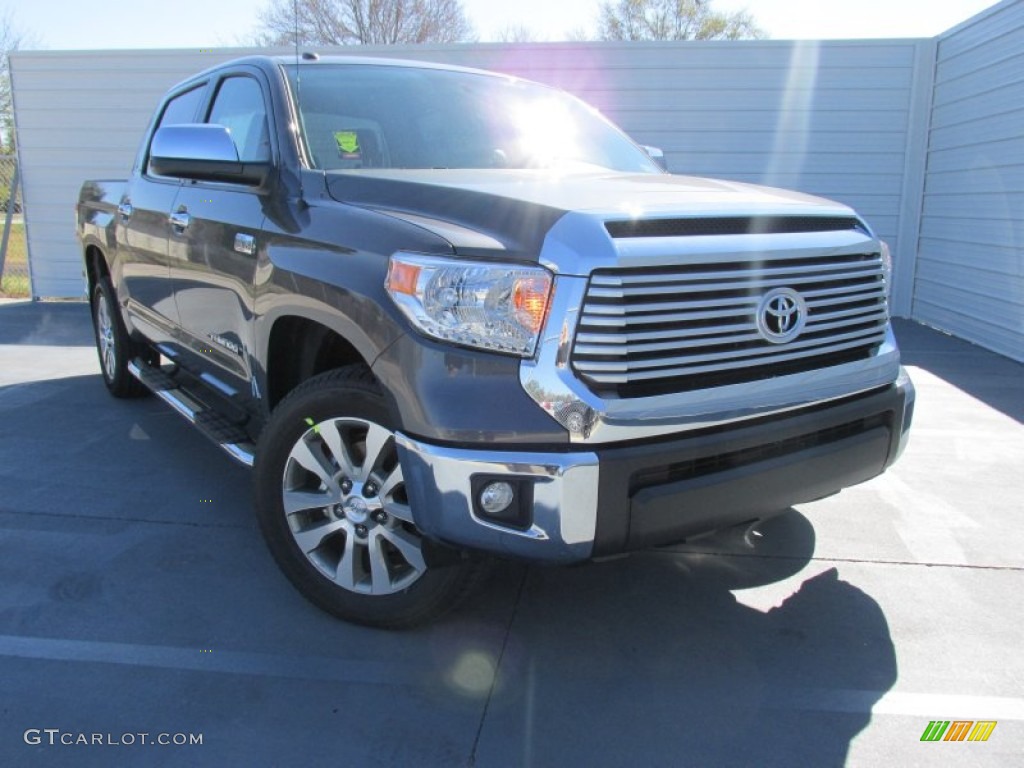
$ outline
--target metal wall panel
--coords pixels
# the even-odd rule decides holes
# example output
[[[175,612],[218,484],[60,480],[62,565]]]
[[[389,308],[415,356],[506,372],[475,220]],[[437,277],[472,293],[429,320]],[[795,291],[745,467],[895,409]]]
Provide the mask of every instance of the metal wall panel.
[[[639,142],[663,147],[671,170],[788,187],[837,199],[855,206],[896,249],[897,287],[913,273],[914,249],[900,249],[903,232],[917,232],[914,206],[904,205],[907,195],[921,194],[906,182],[923,160],[907,150],[915,118],[911,105],[920,100],[922,60],[928,62],[929,40],[748,42],[487,44],[345,49],[341,53],[433,60],[502,71],[565,87],[598,107]],[[71,211],[83,179],[124,177],[128,172],[151,111],[168,86],[199,70],[250,51],[236,50],[201,51],[130,51],[20,52],[11,57],[35,296],[82,296],[83,286]],[[896,310],[909,314],[910,284],[904,286],[907,302]]]
[[[938,42],[935,90],[923,202],[913,308],[913,317],[1024,362],[1024,0],[1007,0],[942,36]]]
[[[19,158],[23,171],[23,188],[33,297],[83,297],[82,260],[74,234],[74,207],[82,180],[128,176],[141,137],[161,92],[190,74],[237,55],[239,51],[200,52],[196,51],[92,51],[84,52],[20,52],[10,56]]]

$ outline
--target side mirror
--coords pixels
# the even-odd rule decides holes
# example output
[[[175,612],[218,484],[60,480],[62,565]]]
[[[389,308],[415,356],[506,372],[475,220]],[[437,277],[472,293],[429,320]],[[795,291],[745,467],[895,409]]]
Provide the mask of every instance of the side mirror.
[[[657,147],[646,145],[641,145],[641,147],[656,164],[664,170],[667,170],[667,167],[663,150]]]
[[[228,182],[261,186],[267,181],[271,168],[271,163],[242,162],[239,158],[237,149],[228,129],[221,125],[209,124],[166,125],[155,132],[150,148],[150,169],[159,175],[201,180]]]

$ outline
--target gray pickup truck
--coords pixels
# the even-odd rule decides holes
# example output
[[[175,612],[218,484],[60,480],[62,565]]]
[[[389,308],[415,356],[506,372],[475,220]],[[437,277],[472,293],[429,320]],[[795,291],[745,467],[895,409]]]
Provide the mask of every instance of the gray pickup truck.
[[[758,521],[874,477],[896,460],[905,443],[915,397],[888,324],[889,250],[851,209],[837,203],[776,189],[668,174],[641,148],[585,104],[560,91],[509,76],[431,64],[309,55],[297,58],[250,57],[209,69],[172,88],[156,110],[128,180],[89,180],[80,191],[78,227],[103,379],[115,397],[156,393],[241,463],[253,466],[255,509],[269,548],[285,574],[312,602],[347,620],[382,627],[408,626],[435,617],[469,592],[488,554],[565,564],[679,541],[717,529]]]

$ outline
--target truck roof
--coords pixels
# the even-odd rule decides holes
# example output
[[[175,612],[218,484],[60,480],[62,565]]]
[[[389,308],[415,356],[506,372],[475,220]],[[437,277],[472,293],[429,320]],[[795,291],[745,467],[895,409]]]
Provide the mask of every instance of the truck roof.
[[[190,76],[176,84],[173,89],[226,68],[244,65],[257,67],[268,73],[282,66],[298,64],[302,68],[329,65],[365,65],[391,67],[404,67],[462,72],[495,77],[504,77],[516,80],[520,78],[492,71],[449,64],[408,59],[372,56],[321,54],[306,50],[297,54],[255,55],[245,56],[219,63]]]

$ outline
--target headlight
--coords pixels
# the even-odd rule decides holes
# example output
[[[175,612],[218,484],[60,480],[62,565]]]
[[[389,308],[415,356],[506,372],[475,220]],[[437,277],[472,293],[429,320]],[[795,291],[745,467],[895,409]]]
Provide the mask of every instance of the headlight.
[[[389,294],[408,319],[423,333],[449,342],[527,357],[532,355],[547,314],[552,282],[551,274],[543,268],[432,257],[399,252],[391,257],[386,285]]]

